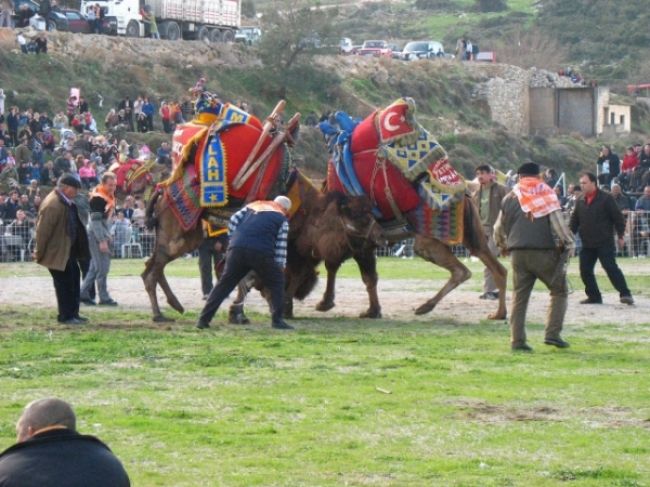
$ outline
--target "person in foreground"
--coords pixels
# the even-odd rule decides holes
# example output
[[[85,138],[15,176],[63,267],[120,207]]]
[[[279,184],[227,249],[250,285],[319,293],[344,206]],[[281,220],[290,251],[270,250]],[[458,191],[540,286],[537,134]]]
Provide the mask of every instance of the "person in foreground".
[[[560,338],[568,303],[568,288],[566,278],[566,269],[569,256],[574,246],[574,239],[562,217],[560,203],[554,191],[539,178],[539,165],[528,161],[518,169],[519,182],[503,200],[501,212],[495,224],[494,237],[497,245],[503,253],[512,255],[513,282],[513,301],[510,319],[511,335],[511,347],[513,351],[531,352],[532,348],[527,343],[525,328],[525,319],[530,296],[536,280],[540,279],[550,291],[551,301],[546,323],[544,343],[561,348],[569,348],[569,343]]]
[[[122,464],[106,445],[95,437],[79,434],[76,430],[76,416],[70,404],[58,398],[46,398],[31,402],[25,408],[16,426],[17,442],[0,454],[0,487],[130,487],[130,480]]]
[[[48,194],[40,207],[36,227],[35,261],[48,269],[53,279],[58,305],[58,322],[66,324],[80,324],[88,320],[79,315],[80,297],[80,271],[78,260],[89,259],[89,254],[87,234],[78,214],[77,208],[73,200],[81,186],[80,181],[70,174],[64,174],[59,178],[56,189]]]
[[[208,328],[211,320],[221,304],[240,281],[251,270],[255,271],[265,287],[270,290],[271,298],[272,327],[278,329],[293,329],[283,320],[284,282],[284,271],[287,253],[287,241],[289,226],[287,217],[291,207],[291,201],[285,196],[278,196],[272,201],[258,201],[251,203],[233,215],[230,220],[228,231],[230,242],[227,252],[224,272],[217,284],[210,293],[198,319],[197,328]]]
[[[619,248],[624,248],[625,219],[612,195],[598,189],[596,176],[592,173],[585,172],[580,175],[579,181],[582,192],[581,197],[577,200],[576,205],[571,217],[569,227],[574,233],[578,232],[582,241],[582,248],[579,255],[581,279],[585,285],[586,299],[582,300],[580,304],[602,304],[602,297],[594,274],[595,262],[599,260],[613,286],[619,292],[621,304],[633,305],[634,301],[623,274],[615,259],[616,249],[614,239],[615,231],[618,237]]]

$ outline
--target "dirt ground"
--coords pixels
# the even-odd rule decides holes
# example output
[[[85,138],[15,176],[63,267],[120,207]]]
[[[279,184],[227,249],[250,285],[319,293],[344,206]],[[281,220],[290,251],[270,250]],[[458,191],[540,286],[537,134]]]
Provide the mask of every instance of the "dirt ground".
[[[422,316],[414,316],[414,309],[434,294],[441,286],[441,282],[422,280],[379,280],[379,295],[384,318],[400,320],[448,320],[467,323],[478,322],[496,309],[496,302],[479,300],[479,293],[471,289],[470,285],[464,285],[452,292],[429,314]],[[617,293],[604,293],[604,305],[580,305],[579,301],[585,297],[578,282],[572,282],[577,289],[570,295],[566,326],[604,323],[625,325],[650,323],[650,297],[635,295],[636,304],[632,306],[619,304]],[[355,318],[367,308],[368,301],[364,286],[359,279],[347,278],[337,280],[336,307],[325,314],[314,309],[322,294],[324,287],[324,279],[320,279],[317,288],[304,302],[295,304],[295,314],[298,320],[311,318],[342,317]],[[6,305],[10,303],[32,306],[56,308],[53,286],[50,277],[13,277],[0,279],[0,303]],[[140,277],[109,277],[109,292],[122,308],[141,311],[150,310],[149,302]],[[187,310],[199,311],[205,302],[201,298],[199,277],[193,278],[169,278],[170,285]],[[532,296],[527,321],[543,323],[549,301],[548,292],[536,291]],[[267,314],[269,309],[258,293],[254,292],[248,299],[247,308]],[[159,300],[164,313],[170,317],[180,318],[179,314],[168,307],[159,289]]]

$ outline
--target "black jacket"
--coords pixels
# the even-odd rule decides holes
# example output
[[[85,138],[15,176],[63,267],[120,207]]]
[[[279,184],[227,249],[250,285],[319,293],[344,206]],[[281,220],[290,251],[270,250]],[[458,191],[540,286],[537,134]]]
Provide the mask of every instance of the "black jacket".
[[[128,476],[121,463],[104,443],[92,436],[84,435],[65,429],[48,431],[38,434],[26,441],[12,446],[0,454],[0,487],[130,487],[130,482]]]
[[[612,195],[597,189],[597,193],[590,205],[586,203],[585,194],[578,199],[570,220],[570,228],[573,233],[579,232],[583,248],[596,248],[608,246],[614,246],[614,230],[621,238],[625,233],[625,221],[622,213]]]
[[[612,178],[617,176],[620,172],[620,168],[621,164],[620,159],[617,154],[609,152],[611,153],[607,156],[602,156],[597,160],[597,164],[602,172],[604,162],[609,162],[609,174]]]

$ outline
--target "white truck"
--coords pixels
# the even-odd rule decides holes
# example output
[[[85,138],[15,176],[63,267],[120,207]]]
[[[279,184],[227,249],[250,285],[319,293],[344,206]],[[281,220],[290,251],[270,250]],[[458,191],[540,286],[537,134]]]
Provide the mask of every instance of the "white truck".
[[[144,37],[146,24],[143,18],[142,13],[145,7],[150,8],[155,17],[159,33],[161,38],[170,40],[187,39],[195,39],[214,42],[234,42],[235,33],[240,25],[241,11],[241,0],[82,0],[80,10],[85,13],[89,7],[99,4],[103,11],[106,20],[113,24],[112,33],[132,37]]]

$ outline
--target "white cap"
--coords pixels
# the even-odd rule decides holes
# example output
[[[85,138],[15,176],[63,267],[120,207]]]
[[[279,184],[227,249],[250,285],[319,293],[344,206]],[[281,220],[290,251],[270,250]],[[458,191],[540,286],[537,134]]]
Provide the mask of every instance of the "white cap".
[[[274,202],[278,204],[284,208],[286,212],[290,211],[292,205],[291,201],[288,197],[284,196],[277,196],[274,200]]]

